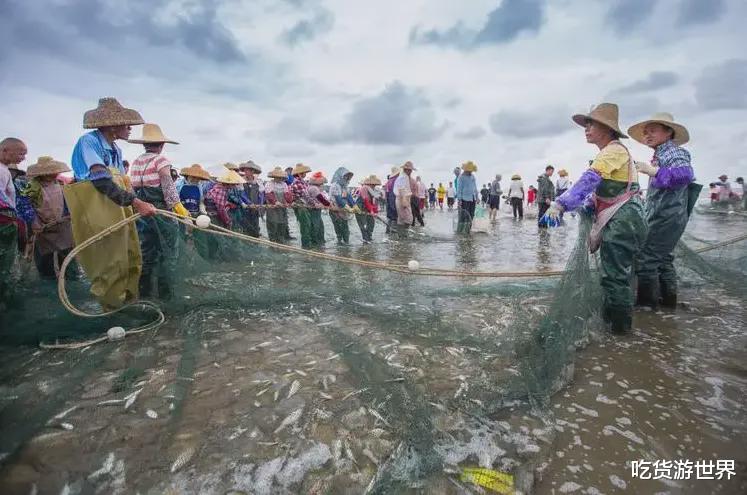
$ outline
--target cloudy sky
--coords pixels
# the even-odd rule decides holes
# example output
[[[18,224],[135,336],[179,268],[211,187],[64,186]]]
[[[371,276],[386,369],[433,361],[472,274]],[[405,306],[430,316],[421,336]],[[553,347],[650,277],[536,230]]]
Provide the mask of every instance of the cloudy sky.
[[[39,0],[0,0],[0,135],[24,138],[29,147],[29,162],[44,153],[67,160],[82,129],[82,114],[104,96],[114,96],[183,144],[166,149],[177,167],[197,162],[214,169],[222,162],[252,159],[266,168],[303,162],[329,173],[343,164],[360,176],[371,173],[385,176],[391,166],[412,159],[427,182],[449,180],[453,167],[469,159],[479,164],[478,181],[485,182],[496,173],[520,173],[531,183],[548,162],[568,169],[576,178],[595,151],[569,116],[603,100],[619,103],[623,129],[656,111],[670,111],[690,129],[696,175],[706,183],[722,172],[747,176],[747,36],[743,22],[747,15],[747,2],[740,0],[472,0],[465,2],[426,0],[359,2],[340,0]],[[649,159],[651,151],[636,143],[630,145],[637,160]],[[123,144],[127,158],[135,159],[141,147]]]

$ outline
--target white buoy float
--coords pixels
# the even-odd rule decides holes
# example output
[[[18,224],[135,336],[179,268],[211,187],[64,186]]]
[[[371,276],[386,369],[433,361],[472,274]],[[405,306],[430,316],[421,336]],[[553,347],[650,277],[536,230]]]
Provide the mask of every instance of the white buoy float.
[[[419,262],[416,260],[411,260],[408,262],[408,266],[409,270],[413,271],[417,271],[419,268]]]
[[[211,223],[211,220],[209,216],[205,215],[200,215],[196,218],[195,222],[196,226],[200,228],[204,229],[209,227]]]
[[[109,341],[116,341],[124,339],[126,335],[126,332],[124,328],[118,326],[110,328],[107,332],[107,337]]]

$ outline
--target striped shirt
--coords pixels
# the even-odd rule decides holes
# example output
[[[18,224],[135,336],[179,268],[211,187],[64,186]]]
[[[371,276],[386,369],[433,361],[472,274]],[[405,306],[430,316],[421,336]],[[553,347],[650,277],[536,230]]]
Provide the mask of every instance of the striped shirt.
[[[171,167],[171,163],[168,158],[162,155],[154,153],[144,153],[137,158],[131,165],[129,170],[129,174],[132,179],[132,184],[134,188],[145,187],[160,187],[161,183],[159,173],[164,167]]]

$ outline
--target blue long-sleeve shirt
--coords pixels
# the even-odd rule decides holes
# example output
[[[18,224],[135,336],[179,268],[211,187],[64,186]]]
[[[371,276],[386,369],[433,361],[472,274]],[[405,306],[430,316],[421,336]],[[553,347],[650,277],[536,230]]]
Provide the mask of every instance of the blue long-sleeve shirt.
[[[456,199],[459,201],[477,201],[478,197],[478,191],[476,183],[476,179],[474,175],[465,173],[460,175],[456,190]]]

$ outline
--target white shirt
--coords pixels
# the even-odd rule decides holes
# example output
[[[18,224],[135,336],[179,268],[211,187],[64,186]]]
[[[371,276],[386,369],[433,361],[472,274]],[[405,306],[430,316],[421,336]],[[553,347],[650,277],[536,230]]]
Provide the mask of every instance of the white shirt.
[[[397,178],[394,184],[393,191],[396,196],[400,196],[405,197],[412,196],[412,192],[410,184],[410,179],[408,175],[402,172]]]
[[[6,203],[8,207],[14,210],[16,209],[16,194],[12,176],[8,168],[5,164],[0,163],[0,202]]]
[[[454,198],[456,195],[456,191],[454,187],[450,186],[447,189],[447,197],[450,198]]]
[[[523,186],[523,182],[520,180],[512,180],[510,185],[508,194],[510,198],[524,198],[524,193],[522,192]]]

